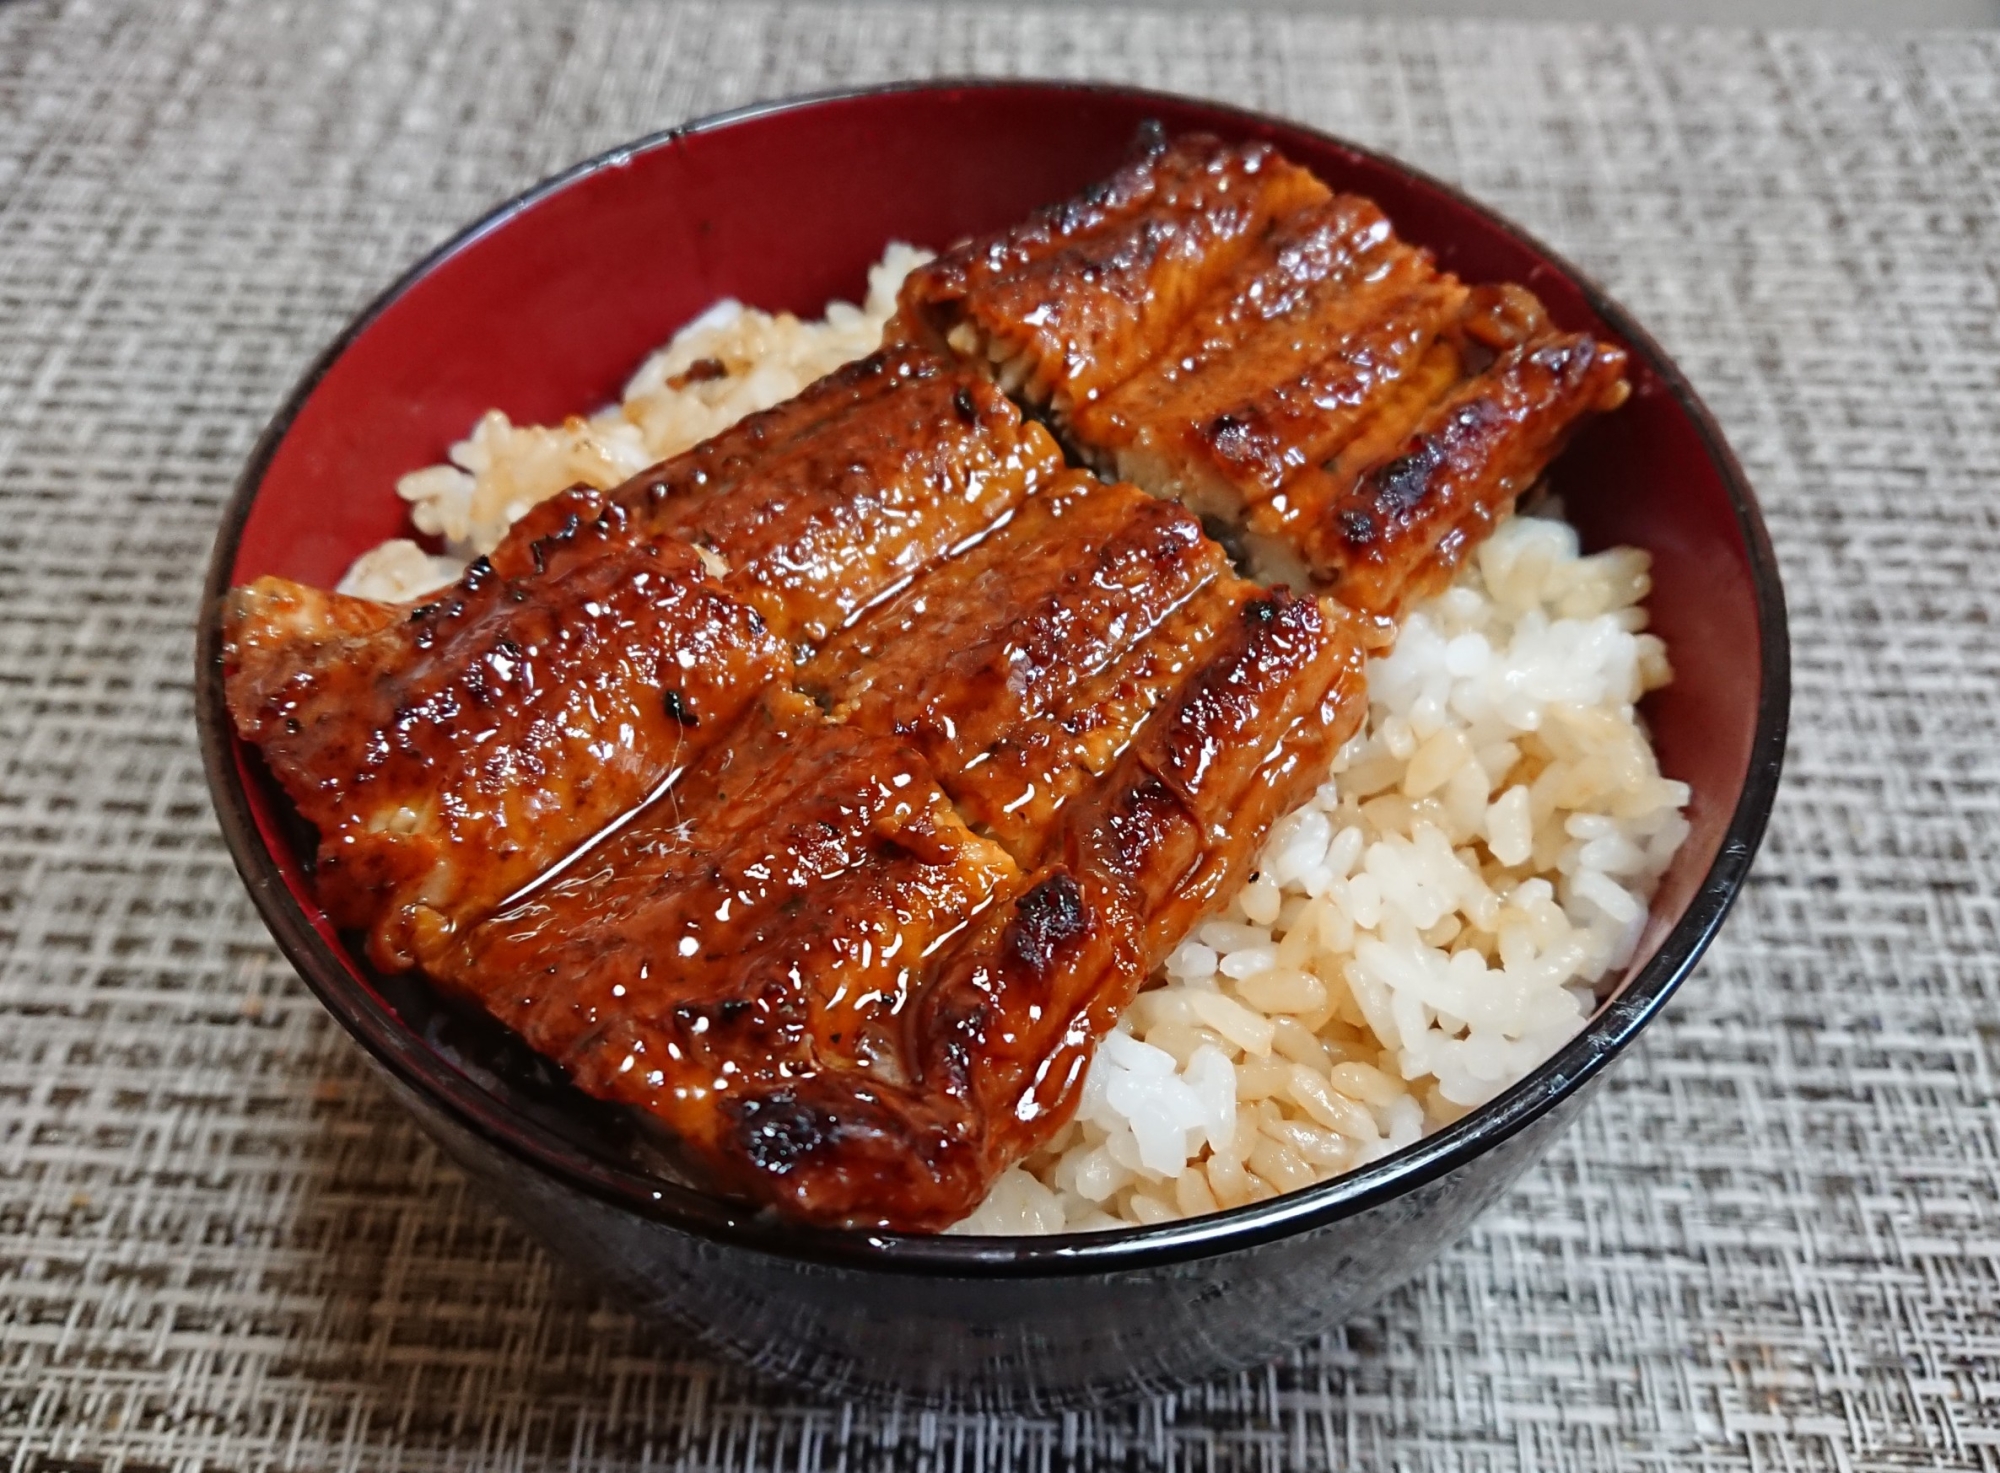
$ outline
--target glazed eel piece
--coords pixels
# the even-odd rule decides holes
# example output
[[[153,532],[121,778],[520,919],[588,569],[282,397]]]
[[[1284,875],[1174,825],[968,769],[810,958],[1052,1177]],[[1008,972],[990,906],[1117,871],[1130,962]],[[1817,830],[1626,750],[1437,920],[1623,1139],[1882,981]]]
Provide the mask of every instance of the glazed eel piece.
[[[750,416],[686,452],[636,476],[609,494],[631,512],[634,527],[682,538],[722,559],[726,586],[763,615],[775,635],[805,654],[859,612],[1004,518],[1036,485],[1062,468],[1060,452],[1041,426],[1028,423],[988,379],[949,357],[909,345],[886,349],[834,371],[778,407]]]
[[[1026,1156],[1071,1116],[1097,1042],[1130,1003],[1139,986],[1194,923],[1244,881],[1271,824],[1321,782],[1334,752],[1357,728],[1366,710],[1363,646],[1355,620],[1333,603],[1274,590],[1239,604],[1202,664],[1140,733],[1104,783],[1079,799],[1011,906],[995,906],[934,977],[914,1024],[921,1076],[932,1090],[962,1104],[982,1126],[986,1159],[997,1167]]]
[[[1053,443],[981,376],[939,355],[908,348],[873,354],[608,493],[578,487],[538,505],[457,583],[414,610],[375,604],[268,578],[232,593],[225,606],[225,687],[236,725],[319,834],[318,887],[335,923],[367,932],[371,957],[387,970],[411,965],[413,926],[449,930],[481,916],[643,800],[829,632],[1003,518],[1061,463]]]
[[[971,825],[999,841],[1024,865],[1037,861],[1065,804],[1104,778],[1153,710],[1202,662],[1211,643],[1256,588],[1231,574],[1226,556],[1184,509],[1072,471],[1026,502],[1009,522],[968,552],[941,565],[828,642],[800,673],[800,683],[842,721],[908,741],[922,753]]]
[[[1039,1145],[1069,1114],[1094,1044],[1166,950],[1242,873],[1272,819],[1308,791],[1362,711],[1360,646],[1340,616],[1313,600],[1277,593],[1241,601],[1099,782],[1067,804],[1038,864],[1025,866],[963,822],[921,751],[893,733],[834,719],[783,686],[774,688],[670,790],[575,864],[489,920],[423,952],[425,970],[513,1027],[590,1092],[650,1115],[699,1178],[797,1219],[831,1225],[931,1232],[965,1217],[1001,1171]]]
[[[759,614],[718,586],[694,547],[672,538],[638,535],[626,510],[600,493],[576,489],[537,505],[454,585],[415,608],[367,602],[268,577],[231,592],[222,611],[224,688],[233,721],[319,836],[315,877],[320,900],[337,926],[365,931],[371,961],[390,972],[411,966],[417,936],[478,919],[646,798],[791,666]]]
[[[1435,269],[1428,255],[1396,239],[1378,207],[1354,196],[1333,196],[1274,223],[1244,260],[1205,298],[1155,357],[1074,416],[1073,434],[1105,468],[1172,492],[1199,512],[1238,522],[1250,507],[1269,500],[1300,470],[1341,450],[1409,384],[1455,380],[1462,360],[1449,333],[1466,306],[1467,288]]]
[[[1245,528],[1254,548],[1265,549],[1265,566],[1288,572],[1288,556],[1355,609],[1388,618],[1448,584],[1467,554],[1536,482],[1586,415],[1616,407],[1627,395],[1624,352],[1583,334],[1538,333],[1505,350],[1484,369],[1461,380],[1422,408],[1405,435],[1381,454],[1373,443],[1306,469],[1288,487],[1286,497],[1255,508]],[[1389,414],[1377,426],[1380,439],[1406,426],[1401,414]]]
[[[1397,236],[1378,206],[1333,192],[1259,143],[1234,147],[1194,134],[1166,145],[1155,138],[1113,179],[1012,229],[964,242],[912,274],[903,287],[895,333],[955,351],[1056,426],[1079,458],[1226,525],[1264,578],[1325,589],[1386,626],[1410,601],[1446,583],[1462,555],[1538,476],[1583,420],[1625,398],[1623,350],[1555,327],[1531,291],[1507,284],[1468,287]]]
[[[957,352],[991,371],[1003,387],[1036,408],[1051,410],[1060,424],[1157,355],[1184,320],[1278,220],[1328,197],[1326,186],[1264,144],[1231,147],[1205,135],[1186,135],[1169,143],[1156,131],[1145,134],[1139,155],[1117,173],[1073,199],[1043,208],[1012,229],[970,240],[912,271],[899,296],[903,336]]]
[[[968,1117],[913,1079],[904,1034],[934,952],[1017,879],[1005,851],[967,831],[916,751],[890,738],[828,721],[809,700],[776,686],[674,786],[576,864],[488,920],[423,953],[424,970],[519,1033],[591,1095],[632,1106],[661,1128],[661,1142],[695,1180],[805,1220],[842,1224],[945,1226],[931,1217],[940,1179],[977,1198]],[[801,1190],[802,1157],[843,1174],[847,1191]]]

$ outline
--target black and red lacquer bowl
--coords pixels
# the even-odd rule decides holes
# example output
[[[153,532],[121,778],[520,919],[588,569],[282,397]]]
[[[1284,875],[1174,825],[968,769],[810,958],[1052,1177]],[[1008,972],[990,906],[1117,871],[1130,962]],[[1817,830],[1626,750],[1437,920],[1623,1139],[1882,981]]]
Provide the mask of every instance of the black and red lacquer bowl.
[[[1534,240],[1433,179],[1303,127],[1213,104],[1114,87],[970,83],[895,87],[753,108],[664,133],[587,162],[499,208],[417,266],[363,313],[308,373],[262,439],[230,504],[215,551],[199,633],[199,708],[208,772],[225,837],[260,910],[285,954],[449,1153],[572,1268],[720,1352],[829,1390],[1048,1407],[1177,1383],[1263,1362],[1331,1326],[1420,1267],[1525,1170],[1574,1114],[1600,1074],[1689,974],[1743,881],[1778,784],[1789,688],[1785,624],[1777,568],[1749,486],[1682,374],[1624,312]],[[892,239],[939,247],[1073,192],[1116,166],[1144,121],[1272,142],[1334,186],[1376,198],[1403,233],[1465,279],[1527,282],[1562,324],[1624,342],[1632,352],[1634,397],[1569,449],[1553,477],[1588,545],[1635,543],[1654,555],[1653,627],[1667,640],[1679,678],[1645,707],[1664,770],[1691,785],[1693,831],[1661,886],[1640,956],[1574,1041],[1514,1090],[1399,1154],[1317,1188],[1182,1224],[1060,1239],[909,1237],[792,1227],[646,1170],[624,1119],[584,1098],[498,1030],[441,1005],[418,980],[375,976],[313,901],[309,837],[228,726],[219,678],[217,604],[227,587],[267,573],[330,586],[360,550],[405,530],[396,477],[440,458],[488,406],[537,423],[610,402],[647,352],[720,296],[815,316],[831,297],[859,298],[866,268]]]

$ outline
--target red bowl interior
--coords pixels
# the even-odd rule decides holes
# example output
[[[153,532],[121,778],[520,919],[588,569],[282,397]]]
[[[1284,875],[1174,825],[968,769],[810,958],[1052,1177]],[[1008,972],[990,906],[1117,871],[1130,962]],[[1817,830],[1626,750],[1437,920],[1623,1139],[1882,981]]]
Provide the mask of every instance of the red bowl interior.
[[[972,231],[1003,225],[1106,174],[1120,161],[1142,120],[1273,142],[1336,188],[1374,197],[1402,232],[1468,281],[1511,279],[1534,287],[1561,323],[1634,346],[1633,400],[1580,438],[1553,474],[1588,545],[1636,544],[1654,553],[1653,627],[1666,639],[1679,678],[1646,708],[1664,771],[1692,786],[1692,833],[1661,886],[1641,963],[1693,902],[1723,848],[1757,748],[1769,629],[1760,628],[1755,511],[1733,500],[1728,455],[1657,351],[1611,305],[1534,242],[1435,182],[1316,133],[1195,101],[1117,90],[1026,84],[944,86],[875,92],[777,108],[655,140],[579,170],[502,211],[418,268],[354,329],[279,435],[243,520],[228,582],[274,573],[329,587],[363,549],[407,530],[396,477],[440,458],[489,406],[521,423],[550,421],[612,401],[642,357],[719,296],[815,316],[832,296],[858,300],[868,267],[891,239],[939,248]],[[239,748],[234,755],[255,823],[296,903],[364,989],[376,985],[320,915],[280,800]]]

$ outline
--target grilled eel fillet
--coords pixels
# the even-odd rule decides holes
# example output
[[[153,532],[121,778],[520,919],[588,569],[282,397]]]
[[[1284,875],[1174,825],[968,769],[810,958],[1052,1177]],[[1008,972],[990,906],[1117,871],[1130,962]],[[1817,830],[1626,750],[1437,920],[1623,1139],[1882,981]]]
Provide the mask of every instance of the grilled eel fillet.
[[[1055,445],[980,376],[938,354],[906,348],[871,355],[608,493],[577,488],[537,505],[464,579],[415,610],[389,608],[268,577],[231,594],[223,610],[226,689],[235,723],[321,837],[317,871],[323,900],[337,924],[368,932],[371,958],[390,971],[411,965],[413,924],[450,927],[483,914],[651,793],[828,632],[1010,514],[1032,487],[1061,470]]]
[[[787,402],[748,418],[609,493],[647,533],[672,535],[719,555],[728,566],[724,584],[763,615],[774,634],[804,655],[861,610],[1005,517],[1036,484],[1064,468],[1060,452],[1040,425],[1023,423],[1018,411],[985,377],[946,355],[902,345],[884,350],[830,373]]]
[[[922,753],[969,822],[1027,865],[1038,860],[1063,805],[1104,778],[1150,713],[1200,664],[1213,640],[1255,588],[1232,574],[1226,556],[1184,509],[1073,471],[1025,502],[1015,517],[974,548],[939,567],[829,641],[800,673],[799,682],[842,721],[909,741]]]
[[[267,577],[230,593],[223,612],[225,693],[235,724],[319,836],[315,884],[334,923],[365,932],[370,960],[388,972],[412,966],[416,933],[484,915],[641,801],[718,735],[791,663],[756,611],[723,592],[693,547],[673,539],[635,536],[624,510],[598,493],[578,489],[539,504],[455,585],[416,609],[366,602]]]
[[[988,367],[1008,391],[1066,418],[1154,358],[1177,327],[1228,275],[1278,220],[1328,197],[1326,186],[1264,144],[1234,148],[1202,135],[1189,135],[1168,146],[1156,140],[1143,156],[1077,198],[1037,211],[1019,226],[965,243],[912,272],[899,299],[908,338],[943,345]]]
[[[1084,461],[1232,525],[1266,577],[1327,588],[1352,607],[1385,620],[1450,579],[1459,559],[1535,480],[1587,414],[1615,407],[1627,393],[1622,349],[1555,329],[1533,293],[1513,285],[1468,287],[1401,239],[1371,201],[1335,193],[1261,144],[1231,146],[1193,134],[1151,147],[1107,182],[1012,229],[963,243],[910,275],[902,290],[896,335],[956,351],[1057,426]]]
[[[337,923],[364,929],[377,966],[422,969],[519,1031],[591,1092],[650,1113],[707,1180],[807,1221],[921,1229],[948,1226],[1068,1115],[1095,1040],[1185,928],[1239,877],[1273,818],[1308,792],[1362,712],[1359,635],[1339,608],[1244,584],[1184,510],[1074,473],[1050,474],[1039,437],[988,385],[948,365],[894,377],[871,364],[607,494],[579,488],[540,505],[454,587],[420,608],[390,608],[266,579],[233,593],[226,614],[225,674],[234,720],[321,835],[320,889]],[[970,449],[932,456],[940,409],[967,430]],[[781,575],[818,550],[827,574],[788,590]],[[869,407],[916,391],[944,400],[919,414]],[[923,491],[957,504],[925,517]],[[855,467],[872,446],[886,472]]]

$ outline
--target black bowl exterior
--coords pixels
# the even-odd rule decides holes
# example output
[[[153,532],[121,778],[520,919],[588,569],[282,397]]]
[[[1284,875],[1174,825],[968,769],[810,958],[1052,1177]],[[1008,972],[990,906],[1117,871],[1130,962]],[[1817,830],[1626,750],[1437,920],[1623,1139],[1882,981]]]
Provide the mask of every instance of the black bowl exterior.
[[[961,1273],[898,1275],[852,1264],[815,1262],[707,1240],[558,1183],[471,1130],[384,1071],[397,1095],[457,1163],[564,1261],[656,1325],[669,1344],[687,1339],[781,1380],[834,1396],[894,1399],[921,1406],[1045,1413],[1162,1391],[1267,1363],[1347,1319],[1423,1268],[1544,1153],[1579,1110],[1591,1086],[1573,1090],[1524,1129],[1455,1170],[1341,1219],[1230,1252],[1136,1267],[1028,1277]]]
[[[927,1238],[794,1227],[605,1163],[539,1126],[503,1086],[473,1080],[345,967],[328,932],[303,910],[267,846],[245,786],[259,780],[236,748],[223,698],[217,614],[252,500],[294,416],[355,333],[433,267],[519,210],[605,163],[599,159],[500,208],[394,285],[313,368],[269,429],[241,480],[216,545],[197,648],[198,714],[211,789],[230,851],[280,946],[439,1143],[564,1261],[642,1312],[763,1370],[825,1390],[987,1406],[1055,1407],[1180,1384],[1263,1362],[1336,1324],[1422,1266],[1532,1163],[1575,1112],[1592,1082],[1677,989],[1720,926],[1760,840],[1778,784],[1789,694],[1788,640],[1775,559],[1749,487],[1697,395],[1642,329],[1576,272],[1562,268],[1680,406],[1729,496],[1754,581],[1761,673],[1749,763],[1722,844],[1691,902],[1646,963],[1552,1061],[1498,1099],[1398,1155],[1315,1188],[1194,1221],[1125,1232],[1046,1239]],[[1020,83],[1038,91],[1120,95],[1266,128],[1293,126],[1157,93]],[[826,100],[810,99],[707,120],[605,156],[608,161],[682,137]],[[1425,181],[1556,262],[1555,254],[1435,181]]]

